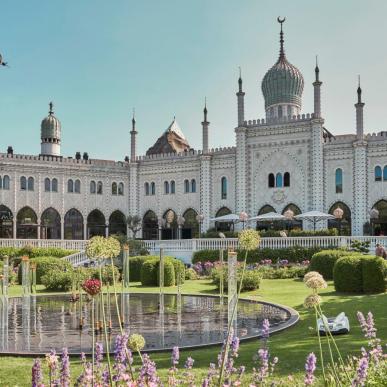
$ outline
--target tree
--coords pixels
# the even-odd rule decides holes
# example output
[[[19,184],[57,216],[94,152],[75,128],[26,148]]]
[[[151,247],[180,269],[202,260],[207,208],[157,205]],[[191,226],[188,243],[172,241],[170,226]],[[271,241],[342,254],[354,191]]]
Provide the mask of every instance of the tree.
[[[127,222],[128,228],[132,231],[133,237],[134,240],[136,237],[137,232],[141,230],[142,226],[142,222],[141,218],[137,215],[131,216],[130,214],[127,218]]]

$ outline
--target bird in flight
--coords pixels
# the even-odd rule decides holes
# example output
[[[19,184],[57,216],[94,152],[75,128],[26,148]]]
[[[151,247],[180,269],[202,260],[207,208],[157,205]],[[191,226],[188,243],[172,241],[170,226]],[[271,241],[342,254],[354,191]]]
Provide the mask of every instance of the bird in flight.
[[[9,67],[7,62],[4,62],[3,59],[2,55],[0,53],[0,65]]]

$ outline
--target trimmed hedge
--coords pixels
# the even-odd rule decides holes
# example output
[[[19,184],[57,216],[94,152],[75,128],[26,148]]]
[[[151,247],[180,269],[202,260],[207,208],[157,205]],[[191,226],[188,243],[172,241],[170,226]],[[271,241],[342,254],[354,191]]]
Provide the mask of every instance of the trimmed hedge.
[[[37,263],[36,274],[36,284],[42,284],[41,279],[48,271],[52,270],[56,270],[64,272],[73,270],[71,263],[60,258],[46,256],[48,257],[39,257],[30,259],[30,263]],[[18,281],[20,285],[22,282],[22,274],[21,265],[19,265],[18,276]]]
[[[364,293],[382,293],[386,291],[386,287],[385,274],[387,264],[385,260],[381,257],[364,257],[362,261],[363,290]]]
[[[58,248],[41,248],[29,246],[26,246],[22,248],[8,247],[0,247],[0,256],[7,255],[10,257],[20,257],[27,254],[30,258],[50,256],[60,258],[70,255],[76,252],[76,250],[69,250]]]
[[[158,257],[154,256],[148,256],[150,255],[146,256],[138,256],[130,257],[129,260],[129,273],[130,281],[134,282],[138,282],[141,281],[141,270],[143,263],[151,259],[155,259]]]
[[[316,271],[320,273],[324,278],[324,279],[329,280],[333,279],[333,269],[336,262],[339,258],[346,256],[353,255],[353,253],[343,250],[336,249],[338,250],[327,250],[321,251],[313,255],[310,262],[310,271]]]
[[[253,250],[248,252],[247,263],[259,263],[261,260],[270,259],[274,264],[280,260],[285,259],[292,263],[298,263],[306,260],[310,260],[315,253],[324,250],[318,247],[305,248],[297,246],[279,249],[274,249],[266,248]],[[210,261],[211,262],[219,261],[219,250],[201,250],[194,252],[192,260],[193,263]],[[244,250],[238,250],[238,260],[240,261],[244,260],[245,254]],[[227,253],[225,250],[224,255],[224,260],[227,260]]]
[[[246,270],[244,275],[242,287],[242,291],[248,291],[255,290],[259,288],[262,277],[261,273],[257,270]],[[219,290],[220,284],[220,280],[221,268],[214,268],[211,273],[212,281],[216,286]],[[224,291],[228,291],[228,271],[226,266],[223,270],[223,279]],[[237,287],[239,290],[241,276],[242,272],[242,269],[238,269],[237,274]]]
[[[47,270],[46,274],[41,277],[41,282],[47,290],[56,291],[67,291],[71,289],[73,280],[73,271],[63,271],[55,269]]]
[[[380,293],[386,291],[385,276],[386,264],[381,257],[366,256],[358,254],[354,254],[338,259],[335,264],[333,272],[335,289],[340,292],[361,293]]]
[[[184,283],[185,277],[185,269],[184,264],[180,261],[174,258],[170,257],[165,257],[164,262],[164,286],[175,286],[177,276],[180,276],[181,284]],[[154,258],[144,262],[141,269],[141,282],[143,286],[159,286],[159,258]]]

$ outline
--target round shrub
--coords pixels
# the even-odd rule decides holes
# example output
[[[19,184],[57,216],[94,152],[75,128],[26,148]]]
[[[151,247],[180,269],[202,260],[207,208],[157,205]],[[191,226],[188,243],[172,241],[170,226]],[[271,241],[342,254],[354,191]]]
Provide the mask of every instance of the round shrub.
[[[170,261],[172,261],[174,268],[176,285],[180,284],[180,285],[184,284],[185,280],[185,266],[183,262],[181,260],[177,259],[173,259]]]
[[[176,283],[175,269],[173,261],[171,260],[166,259],[164,262],[164,286],[168,287],[170,286],[174,286]],[[158,286],[160,285],[159,278],[160,271],[159,268],[159,260],[157,263],[156,275],[157,273],[157,281],[156,285]]]
[[[351,253],[344,250],[340,250],[325,250],[314,254],[311,259],[310,266],[310,271],[317,271],[327,280],[333,279],[333,269],[334,265],[339,258],[346,256],[351,255]]]
[[[259,288],[262,277],[260,271],[253,269],[255,270],[246,270],[244,276],[242,286],[242,291],[254,290]],[[228,290],[228,271],[226,266],[221,270],[218,266],[212,270],[211,276],[213,281],[219,290],[220,286],[220,277],[223,269],[223,279],[224,291]],[[242,271],[241,269],[238,269],[237,274],[237,286],[239,290]]]
[[[143,286],[159,286],[159,260],[160,259],[156,258],[151,260],[146,261],[142,266],[141,271],[141,282]],[[164,262],[164,286],[174,286],[176,282],[175,275],[175,269],[173,261],[170,257],[165,257]]]
[[[386,291],[385,272],[386,262],[383,258],[379,257],[363,257],[362,262],[363,289],[363,293],[382,293]]]
[[[73,275],[73,271],[63,271],[54,269],[52,270],[47,270],[46,274],[41,277],[41,282],[47,290],[54,291],[68,291],[72,288]]]
[[[134,282],[138,282],[141,281],[141,270],[143,263],[151,259],[157,259],[157,257],[155,256],[134,256],[129,258],[129,275],[130,281]]]
[[[350,255],[338,259],[335,264],[333,270],[333,274],[334,284],[336,291],[340,292],[363,293],[362,268],[362,263],[363,257],[360,255]]]
[[[45,257],[30,258],[30,263],[37,263],[36,274],[36,283],[41,285],[41,277],[47,273],[48,271],[56,269],[64,272],[67,271],[72,271],[72,264],[67,261],[60,258],[52,257]],[[18,281],[20,285],[22,281],[22,274],[21,265],[19,265],[18,276]]]
[[[197,280],[199,278],[197,273],[196,272],[193,268],[189,268],[185,270],[185,279],[188,280]]]

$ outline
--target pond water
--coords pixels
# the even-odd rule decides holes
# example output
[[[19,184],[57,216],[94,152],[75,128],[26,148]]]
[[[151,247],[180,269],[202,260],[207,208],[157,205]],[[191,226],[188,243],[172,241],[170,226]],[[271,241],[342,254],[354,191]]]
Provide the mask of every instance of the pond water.
[[[127,293],[118,295],[118,303],[125,330],[130,333],[138,333],[144,336],[146,343],[145,350],[153,351],[169,349],[176,345],[180,347],[193,347],[221,343],[227,330],[227,298],[222,306],[219,297],[210,296]],[[90,353],[92,340],[91,319],[92,302],[83,297],[83,302],[71,302],[69,295],[38,295],[36,296],[0,299],[0,353],[17,354],[41,354],[53,349],[60,351],[66,346],[70,353]],[[238,304],[237,333],[241,340],[260,336],[263,319],[269,318],[272,331],[282,330],[298,321],[298,315],[291,309],[271,304],[241,299]],[[104,305],[107,322],[107,326],[111,325],[110,339],[113,344],[115,335],[119,333],[119,328],[114,295],[104,295]],[[95,321],[102,321],[101,312],[101,304],[95,303]],[[96,340],[104,342],[102,330],[96,333]],[[84,321],[82,329],[79,328],[81,311]]]

